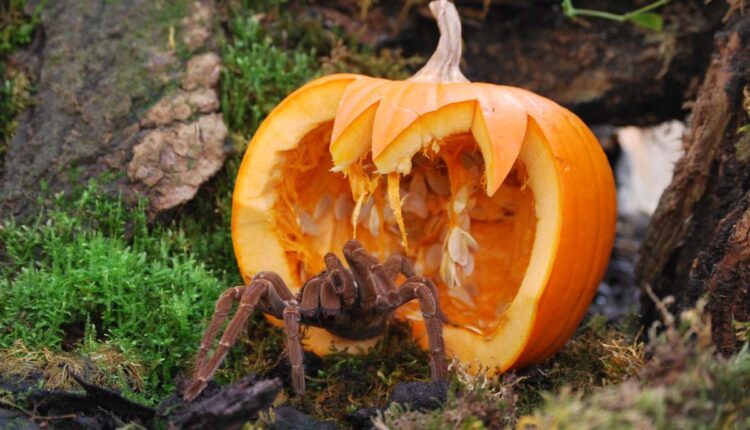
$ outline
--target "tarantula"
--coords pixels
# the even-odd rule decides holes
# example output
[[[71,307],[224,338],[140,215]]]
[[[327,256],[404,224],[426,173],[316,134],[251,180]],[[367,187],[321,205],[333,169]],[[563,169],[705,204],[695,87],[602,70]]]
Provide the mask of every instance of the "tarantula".
[[[193,380],[183,395],[187,402],[197,397],[211,379],[255,308],[283,320],[294,391],[299,394],[304,393],[305,387],[302,346],[300,340],[300,323],[322,328],[342,337],[358,340],[372,338],[382,333],[393,311],[411,300],[418,299],[427,330],[432,379],[436,381],[444,380],[447,372],[442,331],[443,318],[439,306],[437,289],[430,279],[416,275],[408,259],[400,255],[393,255],[381,264],[378,259],[368,253],[358,241],[350,240],[344,245],[343,254],[350,269],[346,268],[335,254],[329,252],[324,258],[326,269],[304,283],[296,296],[291,293],[279,275],[272,272],[261,272],[254,276],[248,286],[239,286],[226,290],[217,301],[215,313],[203,338],[197,355]],[[208,351],[235,301],[239,301],[238,309],[221,338],[212,357],[206,361]],[[400,273],[408,278],[401,286],[395,286],[395,280]]]

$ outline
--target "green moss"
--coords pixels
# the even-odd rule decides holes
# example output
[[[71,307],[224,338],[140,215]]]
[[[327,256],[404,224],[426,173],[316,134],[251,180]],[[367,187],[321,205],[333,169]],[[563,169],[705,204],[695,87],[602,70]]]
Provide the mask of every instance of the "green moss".
[[[641,428],[664,429],[697,429],[720,428],[733,429],[750,428],[750,354],[746,344],[739,353],[727,359],[715,355],[711,348],[701,350],[673,369],[669,378],[650,385],[633,381],[597,390],[586,396],[565,390],[553,395],[546,395],[544,406],[532,416],[523,418],[520,422],[529,428],[582,429],[620,429]]]
[[[9,55],[21,47],[31,42],[34,30],[40,19],[41,10],[45,2],[41,1],[30,17],[24,13],[26,0],[9,0],[0,3],[0,165],[4,164],[6,148],[15,130],[16,126],[14,118],[30,104],[32,87],[29,78],[22,71],[9,69],[7,62]]]
[[[4,246],[0,285],[0,348],[8,349],[21,338],[30,349],[76,350],[82,347],[83,339],[72,335],[82,330],[85,338],[100,339],[114,343],[129,357],[144,364],[144,393],[153,400],[171,391],[173,378],[189,362],[196,350],[206,319],[213,309],[213,302],[226,285],[190,252],[190,243],[182,231],[147,227],[144,208],[129,211],[121,203],[103,198],[92,187],[85,190],[74,202],[67,204],[60,197],[57,209],[41,215],[34,224],[21,226],[9,221],[0,232],[0,238]]]
[[[628,327],[606,325],[604,319],[594,316],[579,328],[574,336],[559,353],[539,365],[520,372],[521,381],[515,387],[517,397],[515,406],[519,414],[529,413],[540,406],[543,402],[542,394],[546,391],[557,391],[564,387],[570,391],[584,393],[596,387],[619,383],[637,374],[645,363],[645,347],[638,334]]]
[[[223,50],[224,67],[221,86],[222,102],[222,109],[229,128],[246,136],[252,134],[266,115],[287,95],[315,75],[315,52],[302,50],[287,51],[276,46],[270,36],[266,34],[255,16],[239,16],[231,20],[232,42],[224,45]]]
[[[31,16],[27,16],[24,11],[26,0],[8,0],[1,3],[0,6],[0,58],[5,58],[19,47],[28,44],[31,40],[35,27],[39,22],[41,10],[45,2],[43,1],[38,5]]]
[[[736,429],[750,428],[750,350],[746,343],[736,355],[725,358],[716,354],[710,340],[710,327],[699,304],[698,309],[682,313],[679,326],[670,323],[661,334],[652,333],[650,343],[646,346],[651,358],[637,367],[632,365],[639,360],[623,358],[633,355],[612,347],[622,335],[610,333],[598,338],[603,329],[595,322],[585,327],[563,352],[548,363],[532,371],[548,372],[556,368],[567,373],[568,381],[563,385],[556,385],[564,380],[553,375],[547,392],[536,386],[528,372],[523,376],[506,375],[501,379],[469,375],[460,368],[456,370],[456,391],[442,409],[429,412],[410,411],[394,405],[377,419],[378,428],[407,429],[478,428],[559,429],[711,429],[715,428]],[[531,388],[541,393],[543,401],[525,413],[521,404],[524,391]],[[605,374],[613,359],[621,361],[619,368],[630,368],[633,373],[626,375],[620,370],[599,381],[585,375]],[[595,350],[589,356],[581,355],[584,345]],[[567,361],[574,356],[580,360],[577,365]],[[632,357],[644,357],[641,352]],[[602,363],[593,366],[588,361]],[[592,338],[599,339],[600,347]],[[585,378],[584,383],[575,378]]]

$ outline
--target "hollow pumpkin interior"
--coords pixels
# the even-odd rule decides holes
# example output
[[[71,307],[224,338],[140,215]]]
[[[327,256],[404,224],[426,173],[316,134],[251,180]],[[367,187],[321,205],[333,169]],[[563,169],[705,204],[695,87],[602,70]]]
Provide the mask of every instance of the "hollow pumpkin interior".
[[[537,224],[535,201],[526,166],[521,159],[517,161],[497,192],[488,197],[484,191],[484,162],[476,141],[470,133],[454,134],[440,140],[413,156],[411,173],[398,179],[399,208],[393,208],[394,200],[389,200],[387,176],[377,174],[369,154],[345,173],[331,171],[333,164],[328,148],[333,121],[321,124],[306,134],[296,147],[281,153],[277,164],[276,197],[272,207],[275,232],[284,251],[287,265],[297,287],[307,279],[323,270],[323,255],[331,249],[341,257],[341,248],[348,239],[355,237],[372,253],[382,260],[394,253],[407,254],[414,262],[416,271],[433,279],[440,290],[441,307],[450,325],[477,333],[486,338],[492,337],[504,320],[504,314],[514,300],[525,277],[535,239]],[[417,303],[412,303],[397,312],[404,318],[421,319]],[[370,192],[358,199],[356,188],[365,181]],[[399,214],[403,216],[403,227],[399,227]]]

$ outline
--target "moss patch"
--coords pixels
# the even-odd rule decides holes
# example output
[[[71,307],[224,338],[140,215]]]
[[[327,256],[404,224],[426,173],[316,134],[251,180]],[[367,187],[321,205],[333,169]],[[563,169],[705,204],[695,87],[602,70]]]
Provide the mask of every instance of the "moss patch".
[[[64,351],[85,353],[96,342],[109,342],[117,347],[128,359],[143,364],[143,391],[146,398],[157,399],[172,390],[174,378],[195,353],[206,318],[211,313],[214,301],[225,285],[189,252],[189,241],[181,230],[148,229],[143,207],[131,212],[118,202],[103,198],[91,186],[70,204],[58,198],[58,209],[43,214],[31,225],[20,226],[12,222],[6,223],[0,233],[0,240],[6,245],[1,268],[3,277],[0,281],[0,349],[17,349],[16,340],[22,339],[26,348],[39,351],[46,349],[55,353]]]

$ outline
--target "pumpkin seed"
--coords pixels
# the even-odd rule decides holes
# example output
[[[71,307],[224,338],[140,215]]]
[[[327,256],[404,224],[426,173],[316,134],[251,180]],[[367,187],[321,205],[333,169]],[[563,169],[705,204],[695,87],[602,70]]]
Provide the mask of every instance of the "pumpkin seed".
[[[427,207],[426,202],[425,196],[409,192],[404,197],[403,211],[412,213],[420,218],[424,219],[429,216],[429,212]]]
[[[333,201],[332,197],[327,192],[321,197],[319,198],[317,202],[312,215],[313,219],[319,220],[328,212],[332,205]]]
[[[448,240],[448,250],[452,261],[461,265],[465,265],[468,263],[469,251],[466,238],[461,229],[455,226],[452,230]]]
[[[317,224],[311,215],[307,212],[303,210],[298,209],[297,214],[297,222],[299,226],[302,233],[306,235],[313,236],[319,236],[320,230]]]
[[[467,263],[463,265],[463,275],[466,277],[470,276],[474,271],[475,267],[475,258],[473,254],[469,254],[467,261]]]
[[[423,259],[424,263],[424,273],[432,273],[436,272],[439,268],[441,263],[441,258],[443,254],[442,247],[441,245],[436,243],[437,244],[433,244],[425,251]]]
[[[336,220],[342,220],[348,218],[350,215],[354,206],[349,195],[345,192],[341,192],[337,197],[334,204],[334,215]]]
[[[421,196],[422,198],[426,197],[427,193],[427,187],[424,176],[419,172],[415,172],[412,177],[409,187],[409,194],[414,195]]]
[[[448,178],[446,174],[435,168],[436,169],[426,169],[425,172],[427,183],[432,192],[439,195],[444,196],[450,196],[450,183]]]
[[[368,229],[372,235],[375,237],[379,236],[381,224],[380,217],[377,206],[376,205],[372,205],[370,212],[368,223]]]

